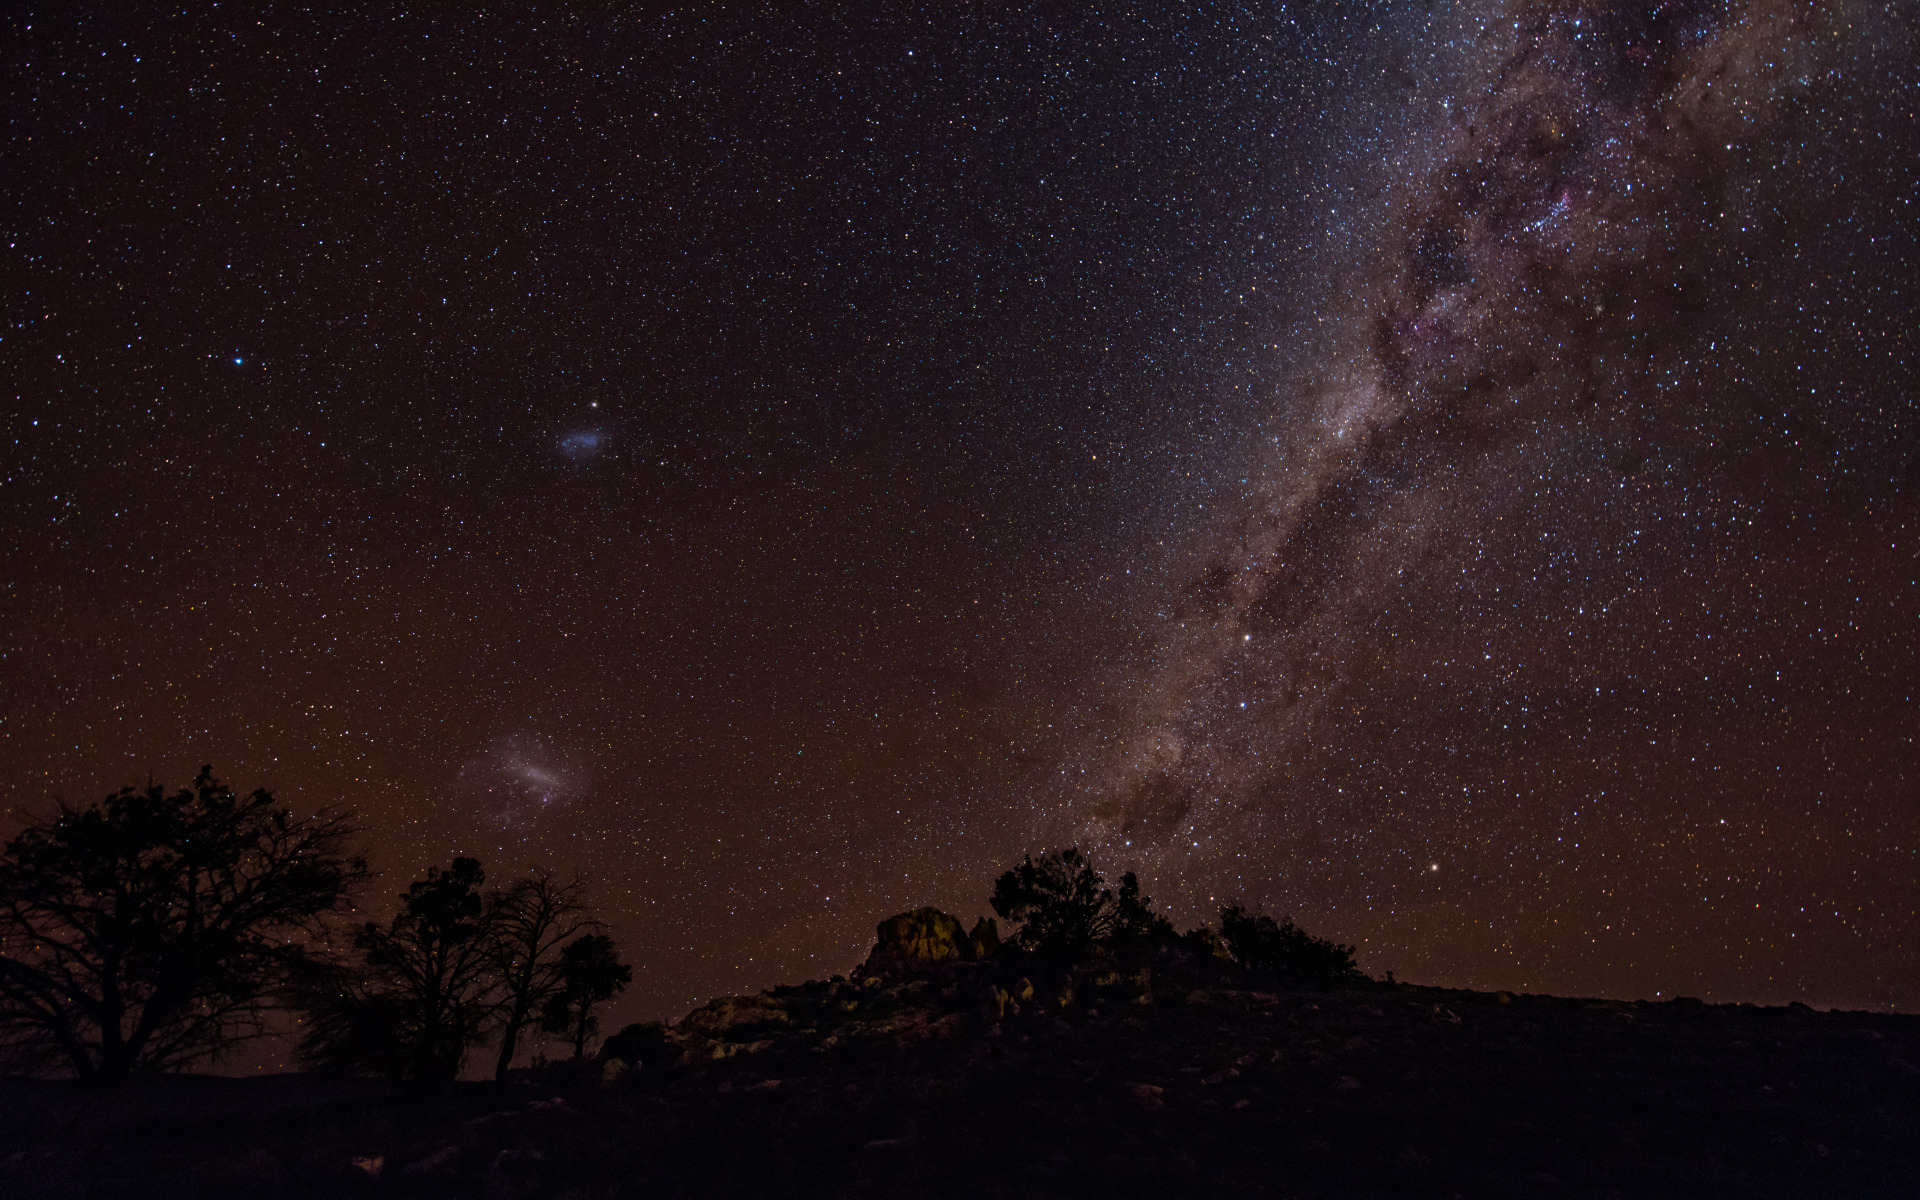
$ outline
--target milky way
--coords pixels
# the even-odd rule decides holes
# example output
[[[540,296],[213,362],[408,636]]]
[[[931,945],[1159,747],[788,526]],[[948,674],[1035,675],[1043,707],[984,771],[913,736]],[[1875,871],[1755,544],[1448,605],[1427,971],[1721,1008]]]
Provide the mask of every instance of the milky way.
[[[1622,717],[1657,748],[1664,720],[1720,771],[1731,746],[1714,734],[1789,721],[1779,658],[1793,656],[1801,691],[1903,693],[1906,683],[1847,644],[1804,655],[1763,641],[1806,615],[1806,591],[1781,579],[1785,565],[1859,542],[1861,576],[1906,558],[1874,509],[1903,508],[1908,392],[1874,371],[1905,339],[1910,312],[1876,286],[1912,210],[1880,155],[1913,152],[1915,136],[1881,107],[1908,61],[1890,8],[1693,2],[1632,6],[1518,4],[1469,19],[1436,121],[1412,128],[1367,245],[1347,263],[1326,255],[1315,336],[1303,336],[1292,379],[1272,396],[1271,455],[1232,499],[1233,516],[1176,598],[1126,719],[1098,735],[1104,750],[1061,829],[1212,893],[1225,889],[1290,905],[1338,894],[1357,933],[1444,868],[1473,888],[1512,891],[1515,858],[1541,858],[1539,833],[1491,829],[1463,809],[1495,786],[1487,771],[1548,776],[1501,791],[1554,829],[1553,862],[1515,907],[1559,907],[1569,889],[1627,902],[1604,882],[1623,854],[1664,859],[1654,827],[1678,814],[1719,822],[1726,786],[1668,778],[1666,795],[1621,781],[1606,726]],[[1778,872],[1783,845],[1703,852],[1731,869],[1673,862],[1697,887]],[[1642,957],[1669,957],[1679,930],[1649,911],[1622,920],[1653,934]],[[1633,952],[1594,949],[1627,977]],[[1570,852],[1585,807],[1587,862]]]

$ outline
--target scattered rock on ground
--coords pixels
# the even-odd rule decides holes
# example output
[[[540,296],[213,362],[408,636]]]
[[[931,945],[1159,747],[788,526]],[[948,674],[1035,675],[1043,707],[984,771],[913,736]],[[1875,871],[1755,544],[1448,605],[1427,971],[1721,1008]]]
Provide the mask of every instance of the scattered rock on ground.
[[[404,1167],[402,1173],[405,1177],[429,1179],[434,1178],[454,1178],[461,1155],[459,1146],[447,1145]]]

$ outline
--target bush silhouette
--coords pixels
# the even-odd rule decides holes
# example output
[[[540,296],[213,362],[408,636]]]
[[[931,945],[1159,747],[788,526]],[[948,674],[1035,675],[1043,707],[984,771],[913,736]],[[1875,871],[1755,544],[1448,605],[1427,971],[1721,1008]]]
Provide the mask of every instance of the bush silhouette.
[[[1221,935],[1233,958],[1245,965],[1271,971],[1281,982],[1310,985],[1355,981],[1363,977],[1355,965],[1353,948],[1308,935],[1289,920],[1277,923],[1269,916],[1251,913],[1236,905],[1221,909]]]
[[[681,1048],[670,1040],[666,1026],[658,1021],[630,1024],[603,1041],[599,1054],[601,1060],[619,1059],[647,1071],[660,1071],[676,1064],[682,1053]]]
[[[1130,871],[1121,875],[1120,888],[1116,900],[1113,937],[1117,941],[1131,941],[1157,945],[1167,944],[1177,939],[1175,929],[1167,918],[1151,910],[1151,898],[1141,893],[1136,873]]]

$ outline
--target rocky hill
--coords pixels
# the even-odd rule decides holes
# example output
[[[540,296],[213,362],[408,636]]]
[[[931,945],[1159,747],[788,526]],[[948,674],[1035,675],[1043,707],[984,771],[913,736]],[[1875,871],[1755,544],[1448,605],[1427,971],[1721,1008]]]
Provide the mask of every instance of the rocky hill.
[[[67,1085],[17,1083],[0,1093],[0,1189],[14,1196],[479,1196],[483,1197],[956,1196],[1912,1197],[1920,1194],[1920,1017],[1789,1009],[1571,999],[1372,983],[1317,990],[1258,976],[1193,942],[1051,962],[998,948],[990,923],[964,934],[952,918],[925,909],[887,923],[872,958],[849,976],[712,1001],[669,1027],[635,1026],[610,1039],[599,1063],[429,1094],[316,1080],[148,1081],[149,1102],[91,1100]],[[165,1090],[201,1088],[197,1102],[167,1104]]]

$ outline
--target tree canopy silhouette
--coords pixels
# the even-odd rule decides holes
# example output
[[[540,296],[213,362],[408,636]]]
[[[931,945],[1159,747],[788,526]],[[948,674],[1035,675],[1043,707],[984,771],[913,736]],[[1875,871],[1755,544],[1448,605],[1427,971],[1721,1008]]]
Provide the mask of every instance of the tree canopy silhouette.
[[[121,791],[83,809],[61,804],[51,819],[30,821],[0,855],[0,1043],[17,1069],[63,1064],[82,1079],[110,1081],[130,1074],[176,1070],[212,1057],[240,1040],[264,1034],[288,976],[304,966],[309,944],[324,937],[326,925],[368,875],[367,863],[352,847],[359,831],[348,814],[332,809],[298,820],[264,788],[239,797],[203,767],[191,786],[169,793],[159,785]]]
[[[411,884],[389,924],[365,923],[354,936],[360,964],[340,967],[305,998],[308,1021],[299,1049],[302,1062],[315,1069],[336,1073],[377,1073],[418,1082],[449,1082],[456,1077],[468,1052],[485,1042],[488,1023],[495,1013],[497,946],[481,889],[485,874],[477,859],[456,857],[448,870],[429,868],[426,877]]]
[[[1002,918],[1022,923],[1012,939],[1025,950],[1051,954],[1074,954],[1098,942],[1121,940],[1160,940],[1173,937],[1172,924],[1151,910],[1151,899],[1141,894],[1137,878],[1131,871],[1122,876],[1119,897],[1106,887],[1104,878],[1076,848],[1045,854],[1038,860],[1026,855],[1021,864],[997,878],[990,904]]]
[[[618,961],[612,940],[604,934],[586,934],[567,944],[560,955],[561,986],[545,1005],[543,1012],[543,1030],[568,1036],[573,1045],[575,1060],[583,1057],[586,1039],[599,1027],[592,1010],[622,990],[631,981],[631,969]]]

